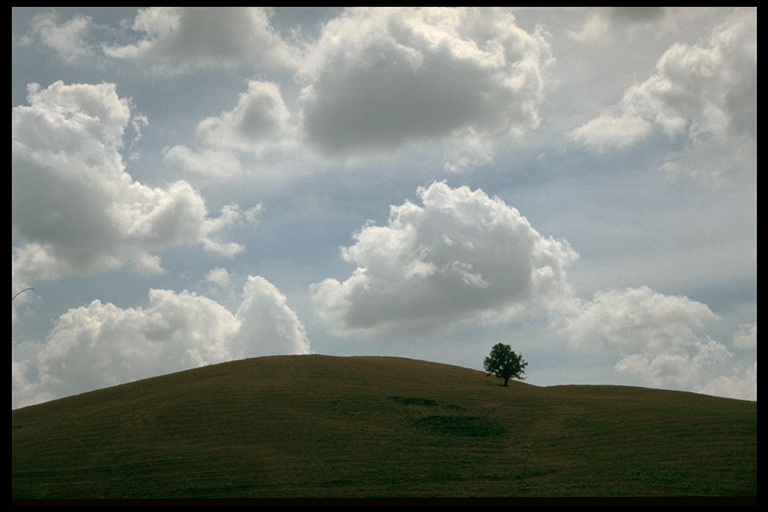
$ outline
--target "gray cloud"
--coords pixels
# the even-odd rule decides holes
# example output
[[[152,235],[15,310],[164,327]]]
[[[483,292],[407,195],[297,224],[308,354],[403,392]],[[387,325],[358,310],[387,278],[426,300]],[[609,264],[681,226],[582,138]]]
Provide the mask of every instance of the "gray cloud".
[[[34,16],[30,23],[30,35],[25,38],[22,44],[31,44],[31,40],[39,40],[40,44],[53,50],[59,58],[68,63],[82,58],[95,56],[94,48],[88,44],[88,36],[93,26],[93,19],[88,16],[77,16],[67,21],[62,22],[59,15],[55,11],[50,11]]]
[[[746,349],[757,348],[757,325],[756,322],[751,324],[746,324],[739,327],[733,338],[733,346],[740,349]]]
[[[752,365],[747,367],[743,370],[734,371],[734,374],[717,377],[696,388],[696,392],[717,396],[721,396],[743,400],[757,401],[757,362],[755,361]]]
[[[283,131],[287,129],[290,114],[283,101],[278,87],[272,83],[253,81],[249,83],[248,92],[240,95],[236,107],[231,111],[222,113],[220,117],[211,117],[204,120],[198,125],[198,133],[208,145],[225,149],[234,149],[245,152],[258,152],[266,148],[267,143],[274,145]]]
[[[548,58],[548,46],[540,35],[527,33],[516,25],[514,17],[505,10],[483,9],[399,8],[350,9],[327,24],[318,43],[310,52],[299,74],[304,84],[302,121],[308,140],[323,151],[333,154],[356,155],[399,148],[409,142],[453,137],[459,140],[468,133],[493,137],[523,132],[539,123],[537,109],[543,92],[540,69]]]
[[[197,7],[153,7],[139,10],[131,28],[143,36],[136,44],[118,46],[103,46],[104,53],[110,57],[149,63],[155,71],[166,73],[177,73],[200,67],[241,66],[279,68],[292,68],[298,64],[299,50],[283,41],[280,35],[270,24],[271,10],[253,7],[235,8]]]
[[[575,30],[568,31],[568,35],[576,41],[589,43],[610,41],[617,37],[627,37],[634,39],[641,37],[658,37],[660,33],[673,32],[679,29],[681,23],[708,16],[713,13],[713,8],[704,7],[624,7],[593,7],[585,8],[586,15],[581,25]]]

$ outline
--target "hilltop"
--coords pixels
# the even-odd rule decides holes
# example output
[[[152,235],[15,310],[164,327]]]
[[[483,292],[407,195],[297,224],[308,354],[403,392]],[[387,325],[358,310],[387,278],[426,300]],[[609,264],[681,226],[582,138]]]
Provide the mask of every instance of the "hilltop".
[[[479,371],[432,362],[390,357],[300,355],[263,357],[218,364],[125,384],[12,411],[12,499],[306,498],[619,497],[757,497],[757,405],[753,402],[690,393],[621,386],[567,386],[539,387],[513,380],[508,387]]]

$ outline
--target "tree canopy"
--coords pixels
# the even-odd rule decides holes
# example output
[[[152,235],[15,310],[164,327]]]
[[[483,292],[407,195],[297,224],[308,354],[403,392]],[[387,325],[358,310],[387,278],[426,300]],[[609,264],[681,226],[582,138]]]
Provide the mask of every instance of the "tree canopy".
[[[489,355],[484,359],[484,368],[489,376],[493,376],[504,379],[503,386],[508,386],[508,382],[510,378],[524,380],[524,370],[527,364],[522,357],[514,352],[508,344],[498,343],[493,346]]]

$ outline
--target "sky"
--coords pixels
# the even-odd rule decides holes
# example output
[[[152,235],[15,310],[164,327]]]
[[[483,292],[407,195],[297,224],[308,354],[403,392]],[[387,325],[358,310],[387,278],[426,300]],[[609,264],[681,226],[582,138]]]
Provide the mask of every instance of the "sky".
[[[494,344],[506,343],[528,363],[524,382],[538,386],[578,384],[643,386],[757,401],[756,252],[756,8],[563,8],[12,8],[12,295],[12,367],[12,409],[155,376],[238,359],[287,354],[405,357],[478,369]]]

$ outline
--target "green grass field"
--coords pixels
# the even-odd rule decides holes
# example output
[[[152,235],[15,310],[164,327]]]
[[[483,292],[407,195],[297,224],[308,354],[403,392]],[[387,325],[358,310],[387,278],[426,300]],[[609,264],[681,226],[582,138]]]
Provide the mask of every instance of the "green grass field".
[[[512,380],[507,388],[481,371],[403,358],[305,355],[265,357],[225,363],[148,379],[12,411],[12,500],[116,499],[311,498],[757,497],[757,403],[690,393],[618,386],[569,386],[539,387]]]

